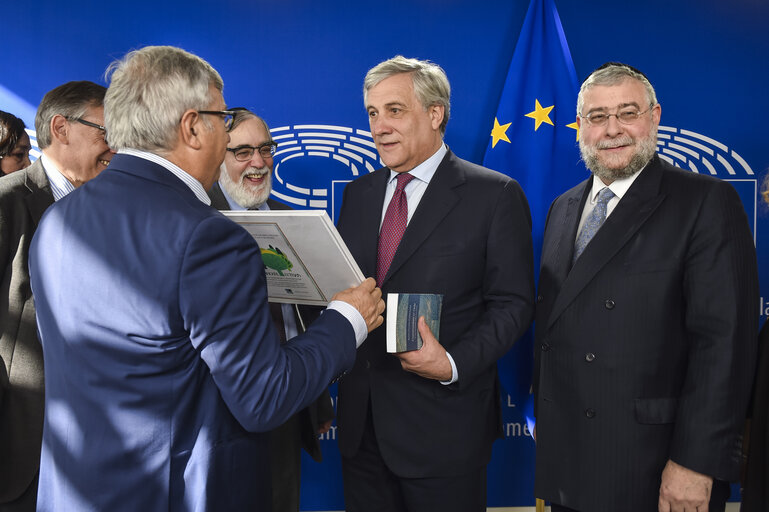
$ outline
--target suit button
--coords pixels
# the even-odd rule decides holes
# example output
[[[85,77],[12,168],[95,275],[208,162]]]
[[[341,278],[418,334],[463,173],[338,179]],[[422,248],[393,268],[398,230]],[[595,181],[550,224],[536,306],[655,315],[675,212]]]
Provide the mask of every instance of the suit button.
[[[593,409],[589,408],[585,410],[585,416],[590,419],[594,418],[596,414],[596,413]]]
[[[605,301],[605,308],[610,310],[615,308],[615,303],[614,301],[609,299]]]
[[[371,365],[370,361],[368,360],[367,359],[365,363],[366,369],[370,369]]]
[[[543,342],[541,345],[541,349],[543,352],[547,352],[551,348],[549,344],[547,342]]]
[[[588,362],[593,362],[595,359],[595,354],[591,353],[587,353],[585,356],[585,360]]]
[[[542,295],[538,295],[536,301],[538,302],[536,303],[541,303],[543,301],[543,297]]]

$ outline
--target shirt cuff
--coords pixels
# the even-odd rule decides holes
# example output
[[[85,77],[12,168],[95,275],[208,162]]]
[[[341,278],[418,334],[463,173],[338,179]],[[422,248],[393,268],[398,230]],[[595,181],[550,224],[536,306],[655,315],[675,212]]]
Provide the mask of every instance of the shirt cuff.
[[[450,381],[440,381],[441,384],[446,385],[452,384],[458,380],[458,373],[456,365],[451,355],[447,352],[446,353],[446,354],[449,360],[450,364],[452,368],[452,377]]]
[[[336,311],[343,315],[350,323],[354,330],[356,341],[356,348],[360,346],[365,340],[368,333],[368,329],[365,321],[362,316],[354,306],[346,302],[338,300],[334,300],[328,304],[327,309]]]

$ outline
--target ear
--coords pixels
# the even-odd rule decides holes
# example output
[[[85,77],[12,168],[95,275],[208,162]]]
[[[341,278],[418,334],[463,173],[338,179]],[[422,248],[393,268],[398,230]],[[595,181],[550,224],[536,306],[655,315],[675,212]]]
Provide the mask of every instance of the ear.
[[[651,114],[652,119],[654,123],[654,124],[658,126],[661,118],[661,106],[659,103],[653,107]]]
[[[61,144],[66,145],[69,143],[69,131],[70,125],[67,119],[63,115],[57,114],[53,116],[50,122],[50,130],[52,138],[56,140]]]
[[[203,129],[202,124],[203,122],[201,116],[194,109],[188,109],[182,116],[179,127],[179,141],[183,144],[193,149],[197,150],[201,148],[201,144],[200,135]]]
[[[438,130],[440,126],[443,121],[445,113],[445,107],[442,105],[431,105],[429,108],[429,112],[431,119],[431,125],[434,130]]]
[[[581,130],[582,119],[578,114],[576,117],[576,123],[579,131],[580,130]]]

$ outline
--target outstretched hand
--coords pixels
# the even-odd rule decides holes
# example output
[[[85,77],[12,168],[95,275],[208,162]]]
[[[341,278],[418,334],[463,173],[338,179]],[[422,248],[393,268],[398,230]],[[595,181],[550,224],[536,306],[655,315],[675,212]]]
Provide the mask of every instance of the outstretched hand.
[[[368,278],[356,287],[349,288],[335,294],[332,300],[338,300],[346,302],[356,308],[363,318],[367,325],[368,333],[379,327],[383,322],[383,318],[382,314],[385,308],[381,290],[376,285],[374,278]]]

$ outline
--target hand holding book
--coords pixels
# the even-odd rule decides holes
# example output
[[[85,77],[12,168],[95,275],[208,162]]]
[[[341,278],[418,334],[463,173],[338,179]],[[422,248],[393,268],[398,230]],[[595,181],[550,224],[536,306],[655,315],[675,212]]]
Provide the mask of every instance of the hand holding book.
[[[445,350],[433,334],[426,322],[424,317],[420,316],[418,323],[418,327],[419,333],[423,341],[423,345],[420,349],[397,353],[393,354],[400,359],[402,368],[425,378],[442,381],[449,381],[452,377],[452,368]]]

